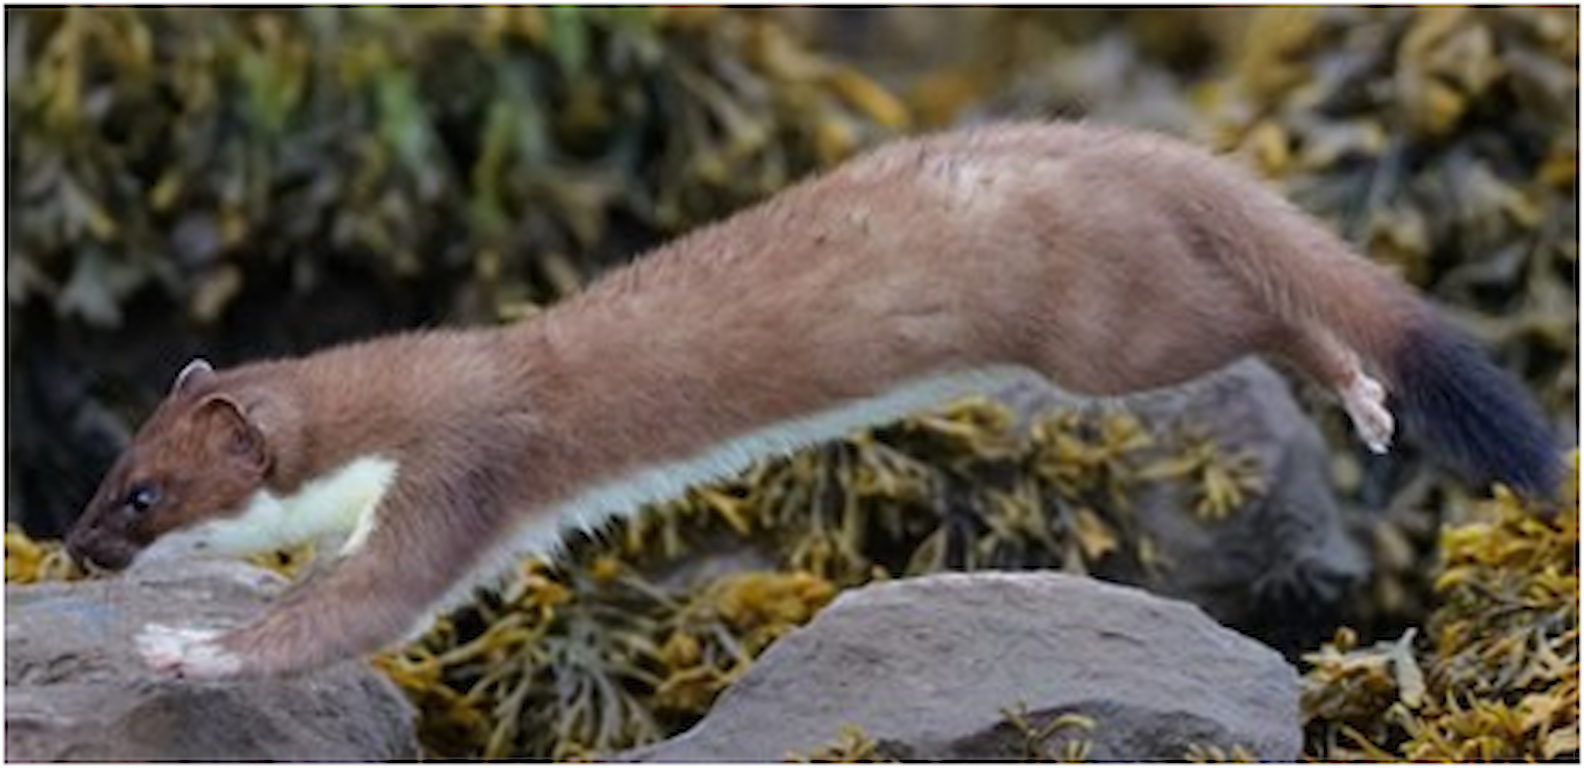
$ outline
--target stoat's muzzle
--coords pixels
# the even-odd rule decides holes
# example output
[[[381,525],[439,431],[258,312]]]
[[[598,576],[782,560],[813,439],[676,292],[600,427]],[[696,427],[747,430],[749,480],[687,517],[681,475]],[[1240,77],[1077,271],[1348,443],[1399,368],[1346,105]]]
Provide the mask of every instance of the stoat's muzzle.
[[[67,536],[65,541],[67,553],[82,566],[114,570],[124,569],[132,563],[141,548],[123,536],[110,534],[86,525],[77,525]]]

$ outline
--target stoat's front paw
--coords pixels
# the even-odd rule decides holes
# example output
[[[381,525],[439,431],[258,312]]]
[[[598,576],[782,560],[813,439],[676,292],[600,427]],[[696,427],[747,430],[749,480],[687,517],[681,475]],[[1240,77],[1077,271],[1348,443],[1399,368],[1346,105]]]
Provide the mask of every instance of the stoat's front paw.
[[[145,626],[136,639],[137,649],[145,664],[155,671],[188,678],[211,679],[235,675],[242,670],[241,658],[223,647],[218,639],[225,633],[221,631],[150,624]]]

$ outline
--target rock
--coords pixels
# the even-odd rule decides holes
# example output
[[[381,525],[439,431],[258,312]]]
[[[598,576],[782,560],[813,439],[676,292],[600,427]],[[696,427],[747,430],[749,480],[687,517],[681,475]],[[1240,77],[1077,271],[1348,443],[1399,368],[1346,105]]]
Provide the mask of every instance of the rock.
[[[275,574],[239,563],[196,561],[137,569],[111,580],[6,587],[6,758],[12,761],[121,761],[308,760],[361,761],[411,759],[418,757],[412,710],[395,686],[363,662],[350,662],[294,679],[198,683],[148,672],[136,657],[132,638],[145,623],[233,626],[258,615],[267,596],[280,591],[285,582]]]
[[[876,743],[877,756],[914,760],[999,760],[1063,754],[1062,741],[1090,741],[1090,760],[1182,760],[1191,746],[1247,749],[1264,760],[1295,761],[1301,746],[1298,675],[1276,651],[1221,626],[1192,605],[1085,578],[1042,572],[937,575],[873,585],[844,593],[810,624],[777,641],[742,679],[726,690],[707,716],[680,737],[616,756],[630,761],[781,761],[796,753],[806,756],[836,741],[846,727],[855,726]],[[1017,706],[1036,730],[1068,712],[1094,719],[1092,730],[1067,727],[1032,745],[1006,714]]]
[[[1266,493],[1222,520],[1206,520],[1192,514],[1193,499],[1182,498],[1180,483],[1152,485],[1134,499],[1134,519],[1159,547],[1168,567],[1153,570],[1130,562],[1106,562],[1094,571],[1096,576],[1195,603],[1217,619],[1292,655],[1313,647],[1334,629],[1336,613],[1348,592],[1368,578],[1369,561],[1360,546],[1348,536],[1329,477],[1330,460],[1320,431],[1299,407],[1282,377],[1265,364],[1251,358],[1190,384],[1127,399],[1127,405],[1153,435],[1166,436],[1186,426],[1204,431],[1229,451],[1252,455],[1266,480]],[[999,395],[1026,421],[1043,409],[1069,404],[1057,393],[1024,385]]]

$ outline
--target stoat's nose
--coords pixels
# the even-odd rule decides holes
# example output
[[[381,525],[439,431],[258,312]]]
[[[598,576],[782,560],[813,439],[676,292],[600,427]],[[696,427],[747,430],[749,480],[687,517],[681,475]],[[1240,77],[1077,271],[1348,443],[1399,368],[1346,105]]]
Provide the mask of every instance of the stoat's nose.
[[[74,561],[85,568],[119,570],[126,568],[131,562],[135,554],[134,549],[90,529],[78,527],[68,533],[65,542],[66,551]]]

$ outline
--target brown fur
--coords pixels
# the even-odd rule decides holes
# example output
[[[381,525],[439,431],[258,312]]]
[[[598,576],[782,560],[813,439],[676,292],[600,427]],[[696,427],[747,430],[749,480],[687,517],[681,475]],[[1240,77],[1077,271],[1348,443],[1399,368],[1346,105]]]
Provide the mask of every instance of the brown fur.
[[[256,624],[223,639],[251,674],[297,670],[368,651],[396,639],[441,597],[483,564],[492,547],[524,522],[583,490],[641,468],[698,454],[733,437],[934,374],[1001,364],[1026,365],[1073,393],[1110,396],[1182,383],[1251,354],[1284,354],[1326,386],[1340,388],[1359,373],[1359,356],[1389,370],[1402,329],[1429,311],[1410,292],[1293,207],[1222,160],[1175,140],[1115,129],[1063,124],[1013,124],[897,142],[654,252],[537,318],[507,329],[403,334],[287,360],[242,366],[170,396],[108,477],[73,537],[74,552],[118,565],[162,533],[240,504],[257,483],[225,450],[241,427],[211,398],[228,397],[267,446],[261,483],[281,494],[371,452],[399,460],[401,470],[366,545],[293,592]],[[131,483],[146,476],[180,489],[164,508],[130,521],[120,501]]]

